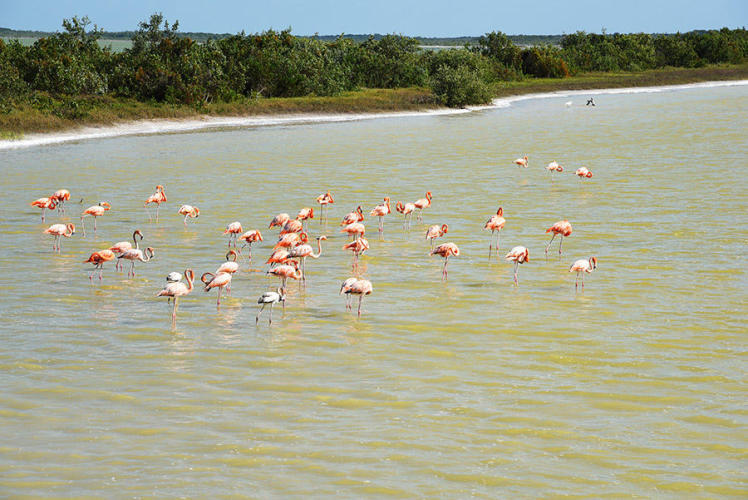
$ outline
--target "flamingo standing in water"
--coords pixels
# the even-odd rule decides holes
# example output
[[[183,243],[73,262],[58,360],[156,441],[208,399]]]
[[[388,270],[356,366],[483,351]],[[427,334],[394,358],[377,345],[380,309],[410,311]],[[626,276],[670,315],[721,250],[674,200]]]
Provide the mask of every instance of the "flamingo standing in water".
[[[108,248],[118,256],[134,247],[127,241],[121,241],[116,243],[112,247]],[[132,238],[136,249],[139,249],[139,243],[135,236],[140,236],[140,242],[143,238],[142,232],[138,229],[133,232]],[[115,264],[115,269],[121,270],[122,268],[119,258]],[[181,280],[181,277],[178,279]]]
[[[91,206],[84,210],[81,216],[81,224],[83,231],[83,236],[86,236],[84,221],[84,217],[90,216],[94,218],[94,233],[97,229],[97,225],[96,223],[97,217],[104,215],[106,211],[110,210],[111,206],[108,202],[101,202],[97,205]]]
[[[568,220],[563,220],[555,223],[552,226],[546,230],[546,233],[551,232],[553,233],[552,237],[545,249],[546,257],[550,246],[552,242],[556,235],[560,235],[559,254],[560,256],[562,252],[561,245],[562,247],[563,237],[569,237],[572,233],[572,227]]]
[[[54,210],[57,206],[53,197],[44,197],[33,201],[30,205],[36,207],[41,208],[41,222],[45,222],[45,210],[49,209],[50,210]]]
[[[54,236],[53,251],[55,250],[59,253],[61,249],[60,241],[61,237],[71,237],[75,232],[75,226],[71,223],[66,224],[54,224],[52,225],[44,231],[46,234],[50,234]]]
[[[237,241],[239,234],[243,233],[242,227],[240,222],[236,221],[229,224],[223,234],[229,234],[228,246],[230,249],[233,241],[233,246],[236,247]]]
[[[157,297],[167,296],[169,299],[174,298],[174,302],[172,314],[172,324],[174,325],[176,321],[176,313],[178,305],[178,298],[187,295],[193,290],[194,274],[193,270],[188,268],[183,272],[187,280],[187,286],[181,280],[181,274],[178,280],[168,282],[166,286],[157,294]],[[180,274],[178,273],[170,273],[170,277],[173,274]]]
[[[550,173],[551,174],[551,178],[553,181],[553,173],[555,172],[562,173],[564,169],[563,167],[554,160],[547,165],[546,168]]]
[[[341,221],[340,226],[345,226],[354,223],[363,221],[364,217],[362,211],[362,207],[359,205],[355,210],[345,215]]]
[[[147,210],[149,216],[149,220],[152,220],[151,213],[147,208],[148,204],[153,203],[157,204],[156,215],[156,222],[158,222],[158,216],[160,204],[167,201],[164,188],[162,185],[157,185],[155,193],[152,195],[145,201],[144,206]]]
[[[358,278],[352,277],[347,279],[341,284],[340,291],[339,295],[345,294],[345,302],[346,310],[351,310],[351,296],[349,292],[352,285],[358,281]]]
[[[361,279],[357,279],[357,280],[346,287],[344,281],[344,287],[341,287],[341,292],[350,295],[359,295],[358,313],[358,317],[362,316],[361,315],[361,308],[363,297],[372,293],[373,289],[371,282],[369,280]]]
[[[576,276],[575,289],[578,288],[580,273],[582,278],[582,289],[584,289],[584,273],[592,273],[592,271],[596,269],[597,265],[597,258],[593,256],[588,259],[580,259],[574,262],[570,267],[569,272],[575,272],[578,274]]]
[[[241,248],[243,249],[246,245],[248,248],[248,261],[251,265],[252,254],[251,252],[252,242],[263,241],[262,233],[258,230],[249,230],[241,235],[238,239],[239,240],[244,242]]]
[[[419,210],[417,218],[418,221],[422,221],[422,210],[431,206],[432,195],[430,191],[427,191],[425,197],[421,199],[416,200],[413,204],[414,204],[415,208]]]
[[[365,234],[365,228],[364,224],[357,222],[346,225],[346,226],[342,228],[340,232],[350,234],[354,239],[354,240],[359,238]]]
[[[379,220],[379,232],[382,233],[383,231],[383,217],[386,215],[391,213],[390,204],[390,197],[384,197],[383,203],[376,206],[370,211],[370,216],[377,216]]]
[[[526,156],[522,157],[524,158],[519,158],[514,160],[514,163],[518,165],[519,166],[526,168],[528,167],[528,157]]]
[[[93,274],[95,274],[98,269],[99,273],[99,280],[101,281],[103,278],[103,264],[108,261],[114,260],[115,256],[114,252],[109,249],[105,249],[97,252],[93,252],[89,257],[84,263],[91,263],[95,266],[92,271],[89,275],[89,279],[93,284],[92,278]]]
[[[585,167],[580,167],[575,171],[575,175],[576,175],[581,179],[586,178],[590,178],[593,176],[592,172]]]
[[[434,239],[441,237],[448,232],[448,225],[444,223],[441,227],[438,225],[433,225],[429,227],[425,235],[425,239],[429,239],[431,243],[431,249],[433,249]]]
[[[204,291],[207,292],[214,288],[218,288],[217,306],[220,306],[220,299],[223,288],[228,286],[230,289],[230,285],[232,278],[232,274],[223,272],[217,273],[217,274],[206,272],[200,277],[201,281],[205,284]],[[210,275],[210,279],[206,278]]]
[[[518,286],[518,265],[529,261],[529,252],[527,248],[523,246],[516,246],[510,250],[510,252],[504,257],[508,261],[514,261],[514,281]]]
[[[326,193],[321,195],[316,198],[316,202],[320,204],[320,225],[323,218],[327,219],[327,206],[334,203],[334,200],[329,189]]]
[[[409,229],[412,217],[412,213],[413,213],[416,207],[413,203],[408,202],[404,204],[401,202],[396,203],[396,210],[404,215],[404,220],[403,229]]]
[[[286,283],[288,278],[299,280],[301,277],[301,272],[298,268],[298,264],[294,261],[290,260],[288,264],[282,264],[267,271],[267,274],[271,274],[276,276],[281,279],[281,287],[285,289],[286,287]]]
[[[184,219],[183,222],[186,229],[187,225],[186,222],[188,217],[191,218],[195,218],[199,217],[199,212],[200,214],[199,208],[189,205],[185,204],[180,207],[178,211],[179,215],[184,215]]]
[[[314,218],[314,215],[313,208],[305,207],[300,210],[296,218],[298,220],[302,222],[305,220]]]
[[[491,216],[489,220],[485,224],[483,229],[490,229],[492,232],[491,242],[489,245],[489,259],[492,253],[492,245],[493,233],[497,232],[496,244],[497,254],[497,258],[499,254],[499,247],[500,231],[504,228],[506,220],[503,216],[503,208],[499,207],[497,211],[496,215]]]
[[[66,201],[70,200],[70,192],[66,189],[58,189],[51,197],[56,203],[58,212],[65,213],[64,205]]]
[[[445,258],[442,275],[444,281],[448,277],[447,268],[448,260],[450,256],[460,256],[460,251],[456,244],[449,242],[450,243],[445,243],[438,246],[435,249],[431,250],[430,255],[438,255]]]
[[[226,262],[222,263],[215,272],[215,276],[221,273],[235,274],[239,269],[239,264],[237,261],[237,253],[234,249],[227,251],[226,258]],[[231,283],[229,283],[227,287],[227,294],[231,294]]]
[[[270,305],[269,324],[272,324],[272,315],[273,305],[279,302],[283,303],[283,307],[285,310],[286,291],[283,287],[279,287],[276,291],[267,291],[262,294],[258,300],[258,302],[261,306],[256,317],[256,324],[258,324],[260,314],[269,303]]]
[[[131,261],[131,266],[128,272],[128,277],[134,277],[135,275],[134,269],[135,261],[148,262],[153,258],[155,252],[152,247],[147,247],[144,251],[139,249],[131,249],[124,252],[117,257],[119,261],[119,259],[125,259]]]
[[[342,246],[342,249],[347,250],[351,250],[354,255],[352,266],[354,270],[358,267],[359,256],[369,249],[369,244],[367,239],[363,237],[359,237],[359,238]]]
[[[290,221],[290,216],[286,213],[281,213],[277,215],[276,215],[270,223],[268,227],[268,228],[272,228],[276,226],[280,227],[282,228],[289,219]]]
[[[327,239],[327,236],[317,236],[318,249],[318,253],[314,255],[313,248],[308,244],[303,244],[292,248],[289,252],[288,258],[299,258],[301,261],[302,282],[306,280],[305,262],[307,257],[318,259],[321,255],[321,241]]]

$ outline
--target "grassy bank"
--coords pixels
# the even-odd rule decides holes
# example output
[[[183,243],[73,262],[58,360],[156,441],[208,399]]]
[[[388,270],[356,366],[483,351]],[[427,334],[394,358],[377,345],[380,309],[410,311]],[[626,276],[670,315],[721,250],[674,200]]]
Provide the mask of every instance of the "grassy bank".
[[[203,116],[246,116],[315,113],[367,113],[434,109],[439,107],[434,96],[428,88],[408,88],[395,90],[369,89],[345,93],[332,97],[317,97],[245,99],[228,103],[214,103],[198,107],[141,102],[133,99],[121,99],[105,96],[74,96],[54,98],[45,94],[37,94],[31,102],[15,106],[4,104],[0,107],[0,139],[19,139],[25,134],[60,131],[83,126],[104,126],[129,121],[147,119],[194,119]],[[667,85],[710,81],[748,79],[748,64],[687,69],[681,68],[654,70],[636,73],[593,73],[561,79],[527,79],[496,84],[492,90],[495,97],[501,97],[551,91]]]

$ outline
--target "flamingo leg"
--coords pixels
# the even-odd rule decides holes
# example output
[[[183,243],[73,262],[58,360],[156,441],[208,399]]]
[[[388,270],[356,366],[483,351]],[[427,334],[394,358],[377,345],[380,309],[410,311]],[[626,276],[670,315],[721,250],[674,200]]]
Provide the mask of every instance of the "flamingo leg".
[[[519,265],[517,261],[515,261],[514,270],[514,281],[517,286],[518,284],[518,274],[517,276],[518,265]]]
[[[94,230],[96,233],[97,229],[97,218],[98,217],[94,216]]]
[[[306,275],[305,266],[306,257],[302,257],[302,279],[305,283],[306,279]]]
[[[575,289],[578,289],[579,281],[580,272],[578,270],[576,273]]]
[[[186,221],[188,216],[189,215],[185,215],[184,222],[183,220],[185,228],[187,227]]]
[[[172,322],[174,323],[176,320],[177,300],[177,297],[175,295],[174,300],[174,302],[172,314]]]
[[[361,306],[363,297],[363,293],[359,295],[358,313],[358,317],[360,318],[361,314]]]
[[[102,281],[103,279],[103,262],[99,268],[99,280]]]
[[[220,306],[220,302],[221,294],[223,287],[218,287],[218,293],[217,302],[217,306]]]
[[[130,273],[127,275],[134,278],[135,274],[134,269],[134,261],[131,261],[131,264]]]
[[[272,323],[272,315],[273,307],[274,303],[271,302],[270,306],[269,321],[269,325],[273,324]]]
[[[551,239],[547,245],[545,249],[545,253],[547,257],[548,250],[552,242],[556,235],[556,233],[553,233],[553,235]]]
[[[497,256],[499,256],[499,246],[500,234],[501,230],[500,228],[497,232],[496,247],[497,252]]]
[[[46,221],[45,220],[45,208],[42,208],[41,219],[42,222]]]
[[[559,252],[559,256],[560,256],[562,252],[561,253],[561,248],[563,240],[563,235],[560,236]]]
[[[258,324],[259,318],[261,313],[264,309],[266,305],[267,304],[263,303],[256,317],[256,325]]]
[[[82,215],[81,218],[81,225],[83,232],[83,237],[87,236],[86,235],[84,221],[84,217],[86,217]]]
[[[158,222],[158,217],[159,213],[160,203],[157,203],[156,218],[156,222]]]

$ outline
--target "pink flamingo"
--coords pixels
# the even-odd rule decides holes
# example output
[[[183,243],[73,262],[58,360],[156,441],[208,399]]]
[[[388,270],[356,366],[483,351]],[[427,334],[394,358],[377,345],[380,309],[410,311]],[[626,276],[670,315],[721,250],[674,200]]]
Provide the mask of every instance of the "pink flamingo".
[[[351,295],[359,295],[358,313],[358,317],[362,316],[361,315],[361,310],[362,300],[364,296],[372,293],[373,289],[371,282],[368,280],[358,279],[347,287],[344,292],[342,288],[341,289],[342,293],[345,293]]]
[[[229,287],[233,276],[229,273],[217,273],[217,274],[206,272],[201,277],[201,281],[205,284],[204,291],[207,292],[214,288],[218,288],[217,306],[220,306],[220,299],[223,288]],[[206,278],[210,275],[210,279]]]
[[[329,189],[326,193],[321,195],[316,198],[316,202],[320,204],[320,224],[323,218],[327,219],[327,206],[334,203],[334,200]]]
[[[580,179],[585,178],[590,178],[593,176],[592,172],[585,167],[580,167],[575,171],[575,175],[577,175]]]
[[[416,207],[413,203],[408,202],[404,204],[401,202],[396,203],[396,210],[400,213],[404,214],[404,220],[403,229],[409,229],[412,217],[412,213],[413,213]]]
[[[584,273],[592,273],[592,271],[596,269],[597,265],[597,258],[593,256],[588,259],[580,259],[574,262],[570,267],[569,272],[575,272],[577,273],[576,277],[575,288],[578,288],[580,273],[582,278],[582,289],[584,289]]]
[[[281,213],[277,215],[276,215],[270,223],[268,227],[268,228],[272,228],[276,226],[280,227],[282,228],[289,219],[290,221],[290,216],[286,213]]]
[[[184,215],[184,219],[183,222],[186,229],[187,225],[186,222],[188,217],[191,218],[195,218],[199,217],[199,212],[200,214],[199,208],[189,205],[185,204],[180,207],[178,211],[179,215]]]
[[[430,255],[439,255],[445,259],[442,276],[445,281],[448,275],[447,268],[448,260],[450,256],[460,256],[460,251],[456,244],[449,242],[450,243],[445,243],[438,246],[435,249],[431,250]]]
[[[45,209],[54,210],[57,206],[54,199],[45,197],[33,201],[30,205],[36,207],[41,208],[41,221],[44,222],[45,220]]]
[[[251,265],[252,254],[251,253],[252,242],[264,241],[261,232],[258,230],[249,230],[241,235],[238,239],[244,242],[241,248],[243,249],[246,245],[248,248],[248,261]]]
[[[154,203],[157,205],[156,216],[156,222],[158,222],[158,216],[160,204],[167,201],[164,188],[162,185],[157,185],[155,193],[148,198],[144,203],[144,207],[148,208],[147,207],[149,203]],[[151,213],[147,208],[147,210],[149,216],[149,220],[152,220]]]
[[[298,268],[298,264],[294,261],[290,260],[288,264],[282,264],[267,271],[267,274],[271,274],[281,278],[281,287],[285,289],[286,287],[286,283],[288,278],[299,280],[301,277],[301,272]]]
[[[44,231],[46,234],[50,234],[54,236],[53,251],[55,250],[59,253],[61,250],[60,240],[62,236],[70,238],[75,232],[75,226],[71,223],[66,224],[54,224],[52,225]]]
[[[370,211],[370,216],[377,216],[379,220],[379,232],[382,233],[383,231],[383,217],[386,215],[391,213],[390,204],[390,197],[384,197],[383,203],[376,206]]]
[[[299,211],[299,212],[296,218],[297,220],[302,221],[302,225],[304,220],[313,219],[314,215],[313,208],[305,207]]]
[[[414,204],[415,208],[419,210],[417,218],[418,221],[422,221],[422,210],[431,206],[432,195],[430,191],[427,191],[425,197],[421,199],[416,200],[413,204]]]
[[[299,258],[301,261],[302,282],[306,280],[305,262],[307,257],[318,259],[321,255],[321,241],[327,239],[327,236],[317,236],[318,252],[319,253],[315,254],[311,245],[307,244],[298,245],[289,251],[289,258]]]
[[[222,263],[217,270],[215,274],[218,274],[223,272],[227,273],[232,274],[236,273],[239,269],[239,265],[237,261],[237,252],[233,249],[226,252],[226,262]]]
[[[550,171],[551,176],[552,181],[554,172],[561,173],[563,172],[564,168],[559,164],[555,161],[551,161],[546,167],[546,170]]]
[[[352,268],[355,270],[358,266],[359,256],[369,249],[369,244],[367,239],[363,237],[359,237],[359,238],[342,246],[342,249],[347,250],[351,250],[354,256],[353,261]]]
[[[497,254],[497,258],[499,254],[499,247],[500,231],[504,228],[506,220],[503,216],[503,208],[499,207],[497,211],[496,215],[490,217],[490,219],[484,224],[484,229],[490,229],[492,233],[491,243],[489,245],[489,258],[492,253],[492,245],[493,233],[497,232],[496,244]]]
[[[444,223],[441,227],[438,225],[433,225],[429,227],[426,233],[425,238],[430,240],[431,244],[431,249],[433,249],[434,239],[444,236],[448,231],[448,225]]]
[[[108,202],[101,202],[97,205],[91,206],[84,210],[81,216],[81,224],[83,231],[84,238],[86,234],[84,223],[84,217],[90,216],[94,218],[94,230],[96,233],[97,227],[96,223],[97,217],[104,215],[106,211],[110,210],[111,206]]]
[[[563,237],[569,237],[572,233],[572,227],[568,220],[563,220],[555,223],[549,228],[546,231],[546,233],[551,232],[553,233],[552,237],[545,249],[545,253],[547,257],[548,250],[552,242],[556,235],[560,235],[559,254],[560,256],[562,252],[561,245],[562,247]]]
[[[94,266],[93,271],[89,275],[89,279],[93,284],[92,277],[98,269],[99,273],[99,280],[101,281],[103,278],[103,265],[104,263],[115,259],[115,255],[114,252],[108,249],[107,249],[96,252],[93,252],[86,261],[82,261],[85,263],[92,263]]]
[[[281,247],[275,250],[274,251],[266,262],[272,266],[274,264],[284,264],[288,263],[289,259],[290,251],[286,248]]]
[[[242,227],[240,222],[236,221],[229,224],[223,234],[229,234],[228,246],[230,249],[233,241],[233,246],[236,247],[237,241],[238,236],[243,232]]]
[[[134,247],[127,241],[121,241],[116,243],[108,249],[113,252],[118,256]],[[139,249],[139,243],[135,236],[140,236],[140,242],[143,238],[143,233],[139,230],[135,230],[132,236],[134,244],[136,249]],[[121,264],[118,259],[115,265],[115,269],[122,270]]]
[[[364,217],[362,211],[362,207],[359,205],[355,210],[345,215],[341,221],[340,226],[345,226],[354,223],[363,221]]]
[[[510,250],[510,252],[504,257],[508,261],[514,261],[514,281],[518,286],[518,265],[529,261],[529,252],[527,248],[523,246],[516,246]]]
[[[526,156],[522,157],[524,158],[519,158],[514,160],[514,163],[525,168],[529,167],[528,166],[528,157]]]
[[[138,249],[131,249],[124,252],[117,257],[117,259],[125,259],[131,261],[131,266],[128,272],[128,277],[134,277],[135,275],[134,269],[135,261],[147,262],[151,260],[155,253],[153,247],[147,247],[145,251]]]
[[[339,295],[345,294],[345,300],[346,310],[351,310],[351,296],[349,292],[352,285],[358,281],[358,278],[352,277],[345,280],[341,285],[340,291]]]
[[[70,199],[70,192],[66,189],[58,189],[51,197],[56,203],[58,212],[64,213],[65,211],[64,206],[65,202]]]
[[[340,232],[349,234],[355,239],[357,239],[365,234],[365,228],[364,224],[357,222],[346,225],[346,226],[342,228]]]
[[[172,314],[172,324],[174,325],[176,321],[177,302],[179,297],[188,295],[193,289],[194,275],[194,271],[188,268],[184,271],[184,275],[187,280],[187,285],[180,281],[170,282],[157,294],[157,297],[167,296],[169,299],[174,298],[174,302]]]
[[[283,247],[288,248],[296,246],[300,244],[304,244],[308,242],[308,236],[306,232],[299,233],[288,233],[280,237],[278,241],[274,247],[274,250]]]

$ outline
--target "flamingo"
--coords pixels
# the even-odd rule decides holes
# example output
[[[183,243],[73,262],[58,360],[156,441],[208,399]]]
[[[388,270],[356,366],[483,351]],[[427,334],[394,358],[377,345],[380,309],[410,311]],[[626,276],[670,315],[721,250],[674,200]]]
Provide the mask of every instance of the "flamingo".
[[[289,264],[283,264],[271,269],[267,271],[267,274],[271,274],[277,276],[281,279],[281,287],[285,289],[287,280],[290,278],[298,280],[301,278],[301,272],[298,268],[298,264],[294,261],[289,261]]]
[[[117,257],[119,261],[119,259],[125,259],[131,261],[131,266],[128,272],[128,277],[134,277],[135,275],[134,269],[135,261],[148,262],[153,258],[155,252],[152,247],[147,247],[145,251],[138,249],[131,249],[124,252]]]
[[[493,233],[497,232],[496,244],[497,254],[497,258],[499,254],[499,247],[500,231],[504,228],[506,220],[503,216],[503,208],[499,207],[497,211],[496,215],[490,217],[490,219],[484,224],[484,229],[490,229],[492,232],[492,238],[493,240]],[[492,253],[492,240],[489,245],[489,259]]]
[[[400,213],[404,214],[404,221],[403,228],[406,229],[406,224],[408,229],[410,228],[410,223],[412,218],[412,214],[416,208],[414,204],[409,202],[404,204],[401,202],[396,203],[396,210]]]
[[[438,255],[445,258],[442,275],[443,279],[446,280],[448,275],[447,268],[448,260],[450,256],[460,256],[460,251],[456,244],[449,242],[450,243],[445,243],[438,246],[435,249],[431,250],[430,255]]]
[[[518,277],[517,273],[518,269],[518,265],[529,261],[529,252],[527,248],[523,246],[517,246],[512,248],[508,254],[504,257],[508,261],[514,261],[514,281],[518,286]]]
[[[585,167],[580,167],[575,171],[575,175],[577,175],[580,179],[585,178],[591,178],[593,175],[591,171],[590,171]]]
[[[303,224],[300,220],[296,219],[289,219],[284,225],[281,231],[280,230],[280,235],[291,233],[299,233],[303,231]]]
[[[309,219],[313,219],[314,215],[313,208],[305,207],[299,211],[299,212],[296,218],[298,220],[302,221],[303,225],[303,221]]]
[[[239,269],[239,265],[237,262],[237,252],[233,249],[226,252],[226,262],[222,263],[217,270],[215,274],[218,274],[223,272],[227,273],[232,274],[236,273]]]
[[[58,212],[64,213],[65,211],[64,207],[64,203],[70,199],[70,192],[66,189],[58,189],[51,197],[56,203]]]
[[[229,273],[221,272],[216,274],[207,272],[200,277],[201,281],[205,284],[204,291],[207,292],[214,288],[218,288],[217,306],[220,306],[220,299],[223,288],[228,286],[230,289],[230,284],[233,276]],[[209,279],[205,278],[208,276],[212,277]]]
[[[345,280],[341,285],[340,291],[340,295],[345,294],[346,306],[346,310],[351,310],[351,296],[349,292],[353,284],[359,280],[355,277],[352,277]]]
[[[283,247],[288,248],[296,246],[300,244],[304,244],[308,242],[308,236],[306,232],[299,233],[288,233],[280,237],[278,241],[274,247],[274,250]]]
[[[288,249],[280,247],[274,251],[266,262],[272,266],[274,264],[284,264],[288,262],[290,253]]]
[[[326,193],[321,195],[316,198],[316,202],[320,204],[320,224],[323,218],[327,219],[327,205],[334,203],[334,200],[329,189]]]
[[[345,291],[341,292],[351,295],[359,295],[358,313],[358,317],[362,316],[361,315],[361,306],[363,297],[372,293],[373,289],[371,282],[368,280],[362,279],[358,279],[347,287]]]
[[[549,228],[546,231],[546,233],[551,232],[554,234],[544,250],[547,257],[548,250],[552,242],[556,235],[560,235],[561,237],[559,248],[559,255],[561,255],[561,248],[563,240],[563,237],[569,237],[572,233],[572,227],[568,220],[563,220],[555,223]]]
[[[108,249],[112,251],[117,255],[119,255],[133,248],[133,245],[126,241],[121,241],[114,244],[114,245]],[[135,236],[140,236],[140,239],[142,242],[143,236],[142,232],[138,229],[133,232],[132,238],[136,249],[139,249],[139,243]],[[115,264],[115,269],[122,269],[121,264],[118,260]],[[181,277],[178,279],[181,280]]]
[[[369,249],[369,244],[367,239],[363,237],[359,237],[359,238],[342,246],[342,249],[346,250],[350,250],[353,252],[354,256],[352,267],[356,269],[358,265],[359,256]]]
[[[83,231],[84,238],[86,234],[84,223],[84,217],[91,216],[94,218],[94,230],[96,233],[97,227],[96,221],[97,217],[102,216],[106,211],[110,210],[111,206],[108,202],[101,202],[97,205],[91,206],[84,210],[81,216],[81,224]]]
[[[431,249],[433,249],[434,239],[442,236],[448,232],[448,225],[444,223],[441,227],[438,225],[433,225],[429,227],[426,233],[425,238],[430,240],[431,244]]]
[[[262,233],[258,230],[249,230],[238,237],[238,240],[245,241],[241,248],[243,249],[246,245],[248,248],[248,262],[251,263],[252,254],[251,253],[251,247],[253,242],[263,241]]]
[[[242,227],[240,222],[234,221],[227,226],[223,234],[229,234],[228,247],[230,248],[233,241],[233,243],[235,248],[238,235],[243,232]]]
[[[45,220],[45,209],[54,210],[57,206],[54,198],[50,197],[51,198],[45,197],[33,201],[30,205],[36,207],[41,208],[41,221],[44,222]]]
[[[317,259],[321,256],[321,241],[327,239],[327,236],[317,236],[318,249],[318,253],[314,254],[312,246],[308,244],[299,245],[293,248],[289,252],[289,258],[300,258],[301,260],[302,281],[306,280],[305,264],[306,258],[309,257]]]
[[[592,271],[596,269],[597,265],[597,258],[593,256],[588,259],[580,259],[574,262],[570,267],[569,272],[575,272],[577,273],[576,277],[575,288],[578,288],[580,273],[582,278],[582,289],[584,289],[584,273],[592,273]]]
[[[176,313],[178,305],[178,298],[189,294],[193,289],[194,275],[194,271],[188,268],[183,272],[187,280],[187,285],[181,282],[181,275],[178,273],[170,273],[169,275],[175,274],[179,275],[179,279],[172,282],[168,282],[166,286],[157,294],[157,297],[167,296],[170,301],[173,296],[174,302],[172,314],[172,324],[174,325],[176,321]]]
[[[347,225],[342,228],[340,232],[349,234],[355,239],[357,239],[365,234],[365,227],[362,223],[356,222]]]
[[[528,157],[526,156],[522,157],[524,158],[519,158],[514,160],[514,163],[525,168],[529,167],[528,166]]]
[[[431,206],[432,195],[430,191],[427,191],[425,197],[421,199],[416,200],[413,204],[415,208],[419,209],[417,220],[422,222],[422,210]]]
[[[160,204],[167,201],[164,188],[162,185],[157,185],[155,193],[152,195],[145,201],[144,206],[145,208],[150,203],[154,203],[157,205],[156,216],[156,222],[158,222],[158,216]],[[149,210],[147,209],[150,221],[152,218]]]
[[[390,204],[390,197],[384,197],[383,203],[376,206],[370,211],[370,216],[377,216],[379,219],[379,232],[382,233],[383,231],[383,217],[386,215],[391,213]]]
[[[347,214],[343,218],[339,226],[345,226],[356,222],[360,222],[364,220],[364,217],[362,211],[362,207],[359,205],[355,210]]]
[[[185,229],[187,226],[186,222],[188,217],[195,218],[199,217],[199,212],[200,214],[199,208],[189,205],[185,204],[180,207],[178,211],[179,215],[184,215],[184,223]]]
[[[60,241],[61,237],[71,237],[75,232],[75,226],[71,223],[66,224],[54,224],[52,225],[44,231],[47,234],[51,234],[54,236],[53,249],[58,251],[58,254],[61,250]]]
[[[563,167],[554,160],[547,165],[546,168],[550,173],[551,174],[551,178],[553,181],[553,173],[555,172],[562,173],[564,169]]]
[[[256,324],[258,324],[260,314],[269,303],[270,305],[270,311],[269,324],[272,324],[272,315],[273,305],[279,302],[283,303],[283,308],[285,309],[286,292],[283,287],[279,287],[276,291],[267,291],[262,294],[258,300],[258,303],[261,307],[256,316]]]
[[[92,277],[98,269],[99,275],[100,282],[103,278],[103,264],[108,261],[115,259],[115,255],[114,252],[108,249],[105,249],[100,251],[92,253],[86,261],[82,261],[85,263],[92,263],[94,266],[93,271],[89,275],[89,279],[93,284]]]
[[[273,228],[271,227],[277,226],[282,228],[285,224],[290,218],[290,216],[286,213],[281,213],[277,215],[273,218],[273,219],[268,227],[269,228]]]

